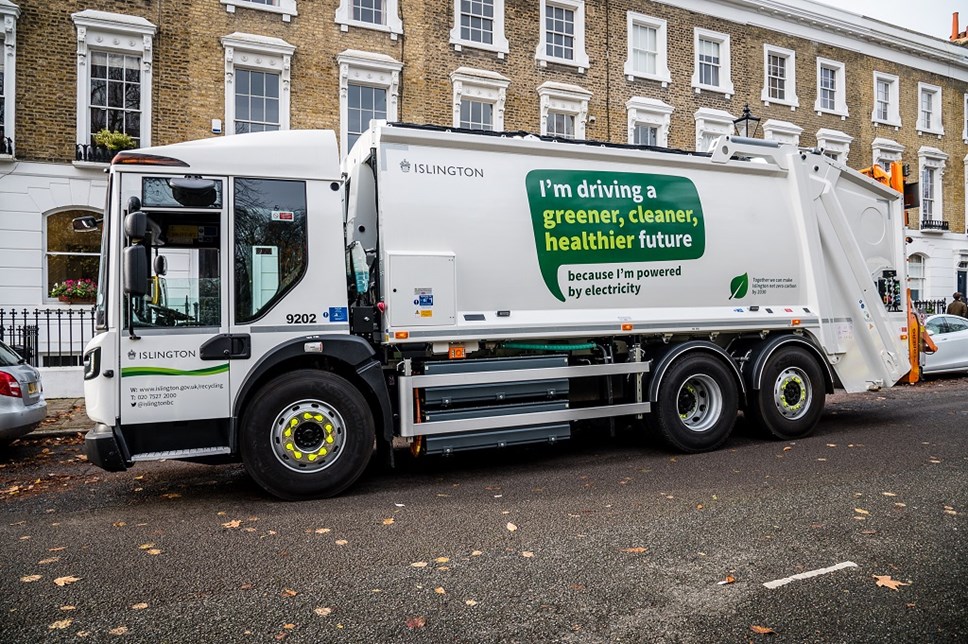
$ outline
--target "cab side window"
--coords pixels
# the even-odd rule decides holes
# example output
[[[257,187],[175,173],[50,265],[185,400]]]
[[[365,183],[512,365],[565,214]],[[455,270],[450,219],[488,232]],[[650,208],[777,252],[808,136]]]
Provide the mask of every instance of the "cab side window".
[[[263,315],[290,289],[301,279],[306,270],[308,254],[307,238],[306,187],[304,182],[283,180],[257,179],[236,179],[234,183],[235,269],[235,322],[239,324],[254,321]]]

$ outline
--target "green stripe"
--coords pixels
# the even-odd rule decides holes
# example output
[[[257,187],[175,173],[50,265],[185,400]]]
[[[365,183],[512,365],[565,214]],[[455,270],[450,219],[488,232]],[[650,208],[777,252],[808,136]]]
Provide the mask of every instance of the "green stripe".
[[[227,372],[229,369],[229,364],[225,363],[220,365],[194,370],[183,370],[161,367],[130,367],[122,368],[121,373],[121,377],[140,376],[205,376],[214,375]]]

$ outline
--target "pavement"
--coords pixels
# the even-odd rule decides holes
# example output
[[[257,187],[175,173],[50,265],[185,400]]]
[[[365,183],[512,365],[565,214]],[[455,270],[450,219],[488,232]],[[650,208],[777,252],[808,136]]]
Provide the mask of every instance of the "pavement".
[[[70,435],[79,432],[85,432],[92,428],[93,423],[86,414],[85,402],[83,398],[47,398],[48,408],[47,417],[36,429],[24,436],[19,440],[41,439],[56,436]]]

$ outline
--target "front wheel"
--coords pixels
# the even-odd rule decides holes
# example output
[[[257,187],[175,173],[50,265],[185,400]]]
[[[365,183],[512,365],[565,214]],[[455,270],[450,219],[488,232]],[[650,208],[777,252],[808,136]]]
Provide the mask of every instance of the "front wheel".
[[[825,387],[823,375],[816,359],[805,349],[798,347],[779,348],[769,359],[762,375],[760,389],[751,393],[749,409],[753,422],[762,432],[777,439],[788,440],[802,438],[812,433],[822,415],[825,399]]]
[[[363,395],[346,380],[329,372],[310,370],[298,370],[276,378],[265,385],[258,393],[243,417],[241,439],[242,460],[249,475],[265,490],[281,499],[296,500],[333,496],[347,489],[364,471],[372,454],[374,442],[374,421]]]
[[[649,416],[649,422],[672,447],[687,453],[701,452],[716,449],[727,440],[734,426],[738,409],[738,381],[723,362],[709,355],[697,354],[686,356],[676,361],[664,374],[660,383],[655,408]]]

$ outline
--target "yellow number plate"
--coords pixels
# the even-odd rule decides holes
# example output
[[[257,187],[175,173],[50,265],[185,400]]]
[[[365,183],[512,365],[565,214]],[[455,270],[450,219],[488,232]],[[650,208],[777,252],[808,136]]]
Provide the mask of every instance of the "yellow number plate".
[[[31,395],[36,393],[38,389],[38,385],[34,382],[30,382],[29,384],[28,382],[27,388],[28,394],[32,394]]]

